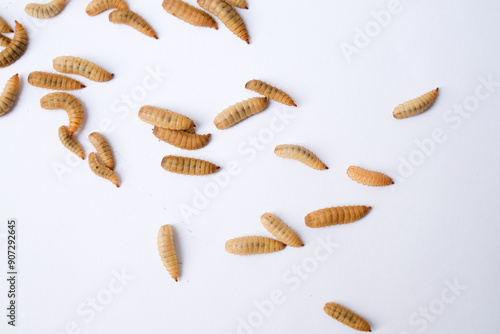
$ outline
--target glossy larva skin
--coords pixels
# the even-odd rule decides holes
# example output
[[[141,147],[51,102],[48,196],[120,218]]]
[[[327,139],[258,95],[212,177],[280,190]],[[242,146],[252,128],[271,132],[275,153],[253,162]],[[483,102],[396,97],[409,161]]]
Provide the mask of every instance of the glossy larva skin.
[[[227,3],[235,7],[237,7],[243,9],[248,9],[248,6],[246,0],[225,0]]]
[[[270,213],[266,213],[261,216],[261,222],[263,225],[272,235],[285,244],[292,247],[302,247],[303,243],[300,239],[298,235],[288,226],[276,216]]]
[[[101,134],[96,132],[92,132],[88,137],[90,142],[95,148],[99,157],[105,166],[112,170],[113,170],[115,166],[115,162],[113,156],[112,150],[107,140]]]
[[[335,303],[326,303],[324,309],[325,313],[334,319],[358,331],[371,332],[370,326],[366,320],[360,316],[345,307]]]
[[[78,130],[83,121],[84,115],[84,111],[83,107],[78,99],[72,95],[62,92],[57,92],[55,93],[48,94],[41,98],[40,103],[42,108],[48,110],[61,109],[65,110],[68,114],[69,118],[69,131],[71,135]]]
[[[163,158],[161,164],[162,168],[167,171],[179,174],[188,175],[196,175],[196,176],[213,174],[218,171],[220,167],[214,164],[204,160],[184,157],[170,155]]]
[[[0,46],[2,47],[6,47],[13,41],[10,38],[1,34],[0,35]]]
[[[333,207],[319,210],[309,213],[305,218],[305,223],[307,227],[313,228],[317,228],[329,226],[333,225],[337,225],[349,223],[356,221],[362,218],[370,211],[371,207],[367,206],[343,206],[339,207]]]
[[[1,18],[0,19],[0,33],[12,33],[14,31],[9,25],[6,21]]]
[[[6,67],[12,64],[20,58],[25,52],[27,48],[28,44],[28,35],[26,30],[21,24],[16,21],[15,30],[14,36],[11,42],[5,49],[0,52],[0,68]]]
[[[173,130],[186,130],[194,127],[195,125],[193,121],[189,118],[183,115],[173,112],[169,110],[152,106],[147,105],[142,107],[139,111],[138,115],[141,120],[147,123],[163,128],[167,128]]]
[[[223,0],[197,0],[197,2],[200,6],[214,15],[219,18],[226,27],[238,37],[243,40],[249,44],[249,37],[247,29],[243,20],[233,7]]]
[[[66,76],[47,72],[36,71],[29,74],[28,83],[32,85],[37,87],[55,90],[62,90],[66,91],[73,90],[78,90],[86,87],[82,83],[76,80]]]
[[[53,60],[53,66],[55,70],[62,73],[79,75],[89,79],[93,81],[100,82],[104,82],[108,81],[112,79],[114,75],[106,71],[93,63],[81,58],[69,56],[61,56],[63,57],[58,57]]]
[[[249,117],[261,112],[268,106],[268,99],[264,97],[254,97],[241,102],[235,104],[227,108],[217,115],[213,122],[218,129],[222,130],[226,129],[244,120]]]
[[[318,170],[324,170],[328,168],[319,158],[310,151],[302,146],[296,145],[279,145],[275,148],[274,152],[278,157],[293,159],[299,161],[312,168]]]
[[[36,18],[44,19],[53,17],[60,13],[60,12],[64,7],[66,0],[54,0],[45,4],[31,3],[25,6],[25,12],[29,15]]]
[[[268,98],[276,101],[283,104],[296,107],[297,105],[290,96],[281,90],[264,82],[259,80],[254,79],[246,82],[245,88],[256,92]]]
[[[70,133],[68,128],[65,126],[61,126],[58,130],[58,132],[59,138],[62,144],[70,151],[79,157],[83,160],[85,157],[84,151],[82,147],[77,141]]]
[[[156,33],[150,25],[140,16],[136,13],[132,11],[128,10],[124,10],[118,9],[110,13],[109,17],[109,21],[113,23],[121,24],[125,24],[131,27],[145,35],[153,38],[158,39]]]
[[[242,237],[228,240],[225,245],[225,250],[229,253],[236,255],[242,255],[265,254],[275,252],[281,250],[286,246],[281,241],[265,237],[257,236],[249,236],[247,237]]]
[[[217,30],[218,26],[215,20],[207,13],[181,0],[163,0],[162,6],[167,12],[176,17],[190,24],[195,26],[208,27],[213,28]]]
[[[17,97],[19,89],[19,85],[20,79],[18,73],[9,79],[5,85],[1,95],[0,96],[0,116],[4,115],[10,111]]]
[[[172,226],[168,225],[165,225],[160,228],[158,235],[157,242],[159,253],[161,259],[163,264],[173,279],[177,282],[179,275],[179,266],[174,242]]]
[[[393,116],[397,119],[402,119],[417,115],[429,109],[432,105],[436,99],[438,95],[439,87],[434,90],[430,91],[419,97],[401,104],[396,107],[393,112]]]
[[[210,140],[211,134],[201,135],[190,133],[186,131],[182,130],[173,130],[162,128],[155,126],[153,132],[154,135],[159,139],[176,147],[187,150],[196,150],[202,148],[206,146]]]
[[[369,186],[374,186],[376,187],[392,185],[394,183],[392,179],[388,176],[382,173],[374,171],[370,171],[356,166],[350,166],[347,171],[347,174],[350,178],[358,183]]]
[[[109,180],[112,183],[117,187],[119,187],[119,180],[117,175],[110,169],[99,162],[95,153],[93,152],[89,154],[89,166],[93,173],[98,176],[105,179]]]
[[[128,6],[124,0],[93,0],[87,5],[86,9],[86,13],[90,16],[94,16],[99,14],[107,10],[113,9],[117,9],[128,10]]]

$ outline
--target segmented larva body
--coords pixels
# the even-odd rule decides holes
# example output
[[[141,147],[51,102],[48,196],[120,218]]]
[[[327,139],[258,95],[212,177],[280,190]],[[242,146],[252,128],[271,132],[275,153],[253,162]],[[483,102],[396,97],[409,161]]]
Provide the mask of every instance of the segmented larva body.
[[[115,166],[115,162],[113,156],[112,150],[110,146],[105,137],[100,134],[101,133],[93,132],[88,136],[90,142],[95,148],[99,157],[105,166],[112,170],[113,170]]]
[[[286,105],[293,106],[297,106],[291,97],[287,94],[281,90],[262,81],[253,79],[246,83],[245,88],[256,92],[266,97]]]
[[[436,99],[438,94],[439,88],[435,88],[437,89],[430,91],[419,97],[415,99],[406,102],[399,105],[394,109],[393,114],[396,119],[402,119],[417,115],[429,109]]]
[[[36,71],[29,74],[28,81],[31,85],[38,87],[55,90],[76,90],[80,89],[85,88],[85,85],[78,81],[67,76],[52,73]]]
[[[118,9],[110,13],[109,17],[109,21],[113,23],[120,24],[125,24],[133,28],[147,36],[158,39],[156,33],[150,25],[140,16],[136,13],[132,11],[128,10],[122,10]]]
[[[358,331],[371,332],[370,326],[366,320],[360,316],[345,307],[335,303],[330,302],[325,305],[324,309],[325,313],[334,319]]]
[[[305,223],[307,227],[313,228],[317,228],[329,226],[333,225],[337,225],[349,223],[359,220],[363,217],[370,211],[371,207],[367,206],[341,206],[339,207],[335,207],[327,208],[315,211],[308,214],[305,218]]]
[[[270,213],[266,213],[261,216],[261,222],[263,225],[272,235],[285,244],[292,247],[302,247],[303,243],[297,234],[293,230],[277,217]]]
[[[1,34],[0,35],[0,46],[2,47],[6,47],[10,44],[12,40],[8,37]]]
[[[0,19],[0,33],[11,33],[15,31],[10,27],[6,21],[1,18]]]
[[[118,177],[112,170],[105,166],[100,163],[99,162],[95,153],[91,152],[89,155],[89,166],[93,173],[98,176],[105,179],[109,180],[112,183],[117,187],[119,187],[119,181]]]
[[[353,180],[361,184],[371,186],[386,186],[391,185],[395,182],[388,176],[382,173],[374,171],[370,171],[356,166],[350,166],[347,171],[347,175]]]
[[[0,68],[3,68],[12,64],[20,58],[25,52],[27,48],[28,44],[28,35],[26,30],[21,24],[16,21],[15,30],[14,36],[11,42],[5,49],[0,52]]]
[[[173,130],[162,128],[155,126],[153,132],[154,135],[159,139],[176,147],[183,149],[190,150],[194,150],[199,149],[207,145],[210,139],[211,134],[202,135],[194,134],[181,130]]]
[[[246,0],[225,0],[228,4],[232,5],[232,6],[244,9],[248,9],[248,6]]]
[[[219,170],[220,167],[210,162],[203,160],[199,159],[176,156],[169,155],[163,158],[161,164],[162,168],[170,172],[186,175],[207,175],[212,174]]]
[[[82,159],[84,159],[85,155],[82,147],[70,133],[68,128],[65,126],[61,126],[58,131],[59,138],[62,144],[70,151]]]
[[[214,121],[216,127],[221,130],[226,129],[240,122],[249,117],[261,112],[267,107],[268,103],[268,99],[264,97],[254,97],[235,104],[227,108],[217,115]]]
[[[81,58],[69,56],[61,56],[63,57],[58,57],[53,60],[53,66],[56,71],[63,73],[80,75],[93,81],[100,82],[104,82],[108,81],[112,79],[114,75],[106,71],[93,63]]]
[[[9,79],[6,84],[0,96],[0,116],[2,116],[10,110],[14,103],[18,93],[19,87],[19,76],[20,75],[16,74]]]
[[[124,0],[94,0],[90,2],[86,8],[86,13],[90,16],[94,16],[99,14],[107,10],[113,9],[117,9],[128,10],[128,6]]]
[[[53,0],[46,4],[29,3],[25,8],[25,12],[29,15],[33,17],[42,19],[49,18],[56,16],[63,8],[65,4],[66,0]]]
[[[317,156],[307,149],[301,146],[297,145],[279,145],[275,148],[274,152],[278,157],[293,159],[299,161],[312,168],[318,170],[324,170],[328,168]]]
[[[216,21],[207,13],[199,9],[188,4],[181,0],[164,0],[162,4],[163,8],[169,13],[174,16],[192,25],[197,26],[208,27],[218,29]]]
[[[69,118],[69,131],[71,135],[78,130],[83,121],[84,115],[84,111],[83,107],[78,99],[74,96],[67,93],[61,92],[57,92],[48,94],[41,98],[40,102],[43,109],[50,110],[61,109],[65,110],[68,114]]]
[[[249,236],[247,237],[241,237],[228,240],[225,244],[225,250],[229,253],[237,255],[244,255],[263,254],[275,252],[282,250],[286,245],[280,241],[270,238],[258,236]]]
[[[247,29],[243,20],[233,7],[223,0],[197,0],[197,3],[203,8],[218,17],[225,26],[238,37],[243,40],[249,44],[249,35]]]
[[[168,225],[165,225],[160,228],[157,241],[159,253],[161,259],[163,264],[173,279],[177,282],[179,275],[179,268],[178,261],[175,248],[172,226]]]
[[[195,126],[194,122],[189,118],[183,115],[173,112],[169,110],[148,105],[147,105],[140,108],[138,115],[141,120],[147,123],[163,128],[167,128],[173,130],[185,130],[191,128]]]

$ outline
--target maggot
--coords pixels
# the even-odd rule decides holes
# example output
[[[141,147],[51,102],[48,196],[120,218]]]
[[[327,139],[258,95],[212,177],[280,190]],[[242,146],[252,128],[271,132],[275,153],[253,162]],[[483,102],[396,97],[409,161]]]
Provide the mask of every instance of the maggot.
[[[214,15],[219,18],[226,27],[238,37],[243,40],[249,44],[249,35],[247,29],[243,20],[233,7],[223,0],[197,0],[197,2],[200,6]]]
[[[261,222],[263,225],[272,235],[285,244],[292,247],[302,247],[303,243],[297,234],[287,225],[277,217],[270,213],[266,213],[261,216]]]
[[[91,152],[89,155],[89,166],[93,173],[98,176],[108,180],[113,183],[116,187],[119,187],[119,180],[117,175],[110,169],[99,162],[95,153]]]
[[[178,281],[179,273],[179,266],[175,246],[173,235],[173,230],[171,225],[165,225],[160,228],[158,235],[157,242],[160,257],[164,266],[168,272],[175,281]]]
[[[370,326],[366,320],[352,311],[341,305],[334,303],[329,302],[325,304],[324,309],[325,313],[334,319],[358,331],[371,332]]]
[[[266,97],[276,101],[283,104],[290,106],[297,106],[296,104],[290,96],[281,90],[262,81],[254,79],[247,82],[245,88],[256,92]]]
[[[204,160],[192,158],[176,156],[170,155],[163,158],[161,164],[162,168],[170,172],[186,175],[207,175],[212,174],[219,170],[220,167],[210,162]]]
[[[84,159],[85,155],[82,147],[77,141],[70,133],[68,127],[64,126],[61,126],[58,130],[58,132],[59,138],[62,144],[70,151],[82,159]]]
[[[386,186],[391,185],[395,182],[388,176],[382,173],[374,171],[370,171],[356,166],[350,166],[347,171],[347,175],[353,180],[361,184],[371,186]]]
[[[11,33],[15,31],[10,27],[8,23],[0,17],[0,33]]]
[[[75,74],[80,75],[93,81],[100,82],[104,82],[108,81],[112,79],[114,75],[108,72],[100,67],[89,61],[81,58],[69,56],[63,56],[53,59],[53,65],[54,69],[59,72],[69,74]]]
[[[78,130],[83,121],[84,115],[84,110],[82,105],[78,99],[74,96],[67,93],[61,92],[57,92],[48,94],[41,98],[40,103],[42,108],[48,110],[61,109],[65,110],[68,114],[69,118],[69,131],[71,135]]]
[[[268,103],[268,99],[264,97],[254,97],[235,104],[227,108],[217,115],[214,121],[215,126],[219,129],[223,130],[228,128],[236,124],[249,117],[261,112],[267,107]]]
[[[109,21],[113,23],[120,24],[125,24],[133,28],[147,36],[158,39],[156,33],[150,25],[140,16],[136,13],[132,11],[128,10],[123,10],[119,9],[115,10],[109,14]]]
[[[186,22],[195,26],[208,27],[218,29],[216,21],[207,13],[181,0],[163,0],[162,6],[165,10],[172,15]]]
[[[0,116],[2,116],[8,112],[9,112],[14,103],[18,93],[19,87],[19,82],[20,82],[18,73],[9,79],[5,85],[1,95],[0,96]]]
[[[341,206],[339,207],[335,207],[327,208],[315,211],[308,214],[305,218],[305,223],[307,227],[313,228],[317,228],[335,225],[350,223],[360,219],[366,215],[370,211],[371,207],[367,206]]]
[[[0,46],[3,47],[7,47],[12,41],[9,37],[5,36],[0,33]]]
[[[25,12],[29,15],[36,18],[44,19],[53,17],[57,15],[63,8],[65,4],[66,0],[53,0],[45,4],[31,3],[27,4],[25,8]]]
[[[11,43],[3,50],[0,53],[0,68],[3,68],[12,64],[20,58],[25,52],[27,48],[28,44],[28,35],[26,30],[21,24],[16,21],[15,30],[14,36]]]
[[[417,98],[403,103],[399,105],[395,108],[393,112],[393,116],[397,119],[402,119],[417,115],[429,109],[436,99],[438,94],[439,88],[428,92],[421,96]]]
[[[228,4],[232,5],[232,6],[244,9],[248,9],[248,6],[246,0],[225,0]]]
[[[283,249],[286,245],[280,241],[270,238],[258,236],[248,236],[246,237],[241,237],[228,240],[225,244],[225,250],[229,253],[237,255],[243,255],[262,254],[276,252]]]
[[[301,146],[297,145],[279,145],[275,148],[274,152],[278,157],[293,159],[301,162],[310,167],[314,169],[321,170],[329,169],[317,156],[307,149]]]
[[[98,156],[101,160],[105,166],[112,170],[113,170],[115,166],[115,162],[113,156],[112,150],[108,142],[103,135],[97,132],[92,132],[88,137],[90,142],[94,146],[97,151]]]
[[[113,9],[117,9],[128,10],[128,6],[124,0],[93,0],[87,5],[86,9],[86,13],[90,16],[94,16],[99,14],[107,10]]]
[[[141,107],[139,111],[138,115],[141,120],[145,122],[162,128],[166,128],[174,130],[186,130],[195,126],[194,122],[189,118],[183,115],[173,112],[169,110],[148,105]]]
[[[176,147],[183,149],[190,150],[194,150],[199,149],[207,145],[210,140],[211,134],[202,135],[194,134],[188,132],[183,130],[173,130],[162,128],[155,126],[153,132],[154,135],[159,139]]]
[[[37,87],[55,90],[63,90],[67,91],[70,90],[76,90],[80,89],[85,88],[85,85],[78,81],[67,76],[52,73],[37,71],[30,73],[28,79],[28,83],[32,85]]]

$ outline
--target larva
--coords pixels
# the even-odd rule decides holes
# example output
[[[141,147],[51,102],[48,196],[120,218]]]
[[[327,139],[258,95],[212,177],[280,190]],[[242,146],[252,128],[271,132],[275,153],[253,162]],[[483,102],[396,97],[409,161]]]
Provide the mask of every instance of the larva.
[[[155,126],[153,132],[154,135],[159,139],[176,147],[183,149],[190,150],[194,150],[199,149],[207,145],[209,141],[211,136],[210,134],[202,135],[195,134],[189,133],[185,131],[179,130],[173,130],[162,128]]]
[[[216,127],[221,130],[226,129],[242,121],[247,118],[256,114],[262,111],[267,107],[268,103],[268,99],[264,97],[254,97],[235,104],[227,108],[217,115],[214,121]]]
[[[359,220],[363,217],[370,211],[371,207],[367,206],[341,206],[339,207],[335,207],[327,208],[315,211],[308,214],[305,218],[305,223],[307,227],[313,228],[317,228],[329,226],[333,225],[337,225],[349,223]]]
[[[133,28],[147,36],[158,39],[156,33],[150,25],[140,16],[136,13],[132,11],[128,10],[124,10],[118,9],[110,13],[109,17],[109,21],[113,23],[120,24],[125,24]]]
[[[248,6],[246,0],[225,0],[228,4],[233,6],[236,7],[244,9],[248,9]]]
[[[14,32],[12,28],[10,27],[6,21],[1,18],[0,19],[0,33],[10,33]]]
[[[111,148],[105,137],[100,134],[101,133],[93,132],[88,136],[90,142],[95,148],[99,157],[105,166],[110,169],[113,170],[115,166],[115,162],[113,156]]]
[[[0,68],[3,68],[12,64],[20,58],[25,52],[27,48],[28,44],[28,35],[26,30],[21,24],[16,21],[14,37],[13,37],[12,41],[5,49],[0,52]]]
[[[393,116],[397,119],[402,119],[417,115],[429,109],[436,99],[438,94],[439,88],[428,92],[421,96],[417,98],[403,103],[399,105],[395,108],[393,112]]]
[[[112,79],[114,75],[106,71],[93,63],[81,58],[69,56],[61,56],[63,57],[58,57],[53,60],[53,66],[55,70],[62,73],[71,74],[75,74],[80,75],[93,81],[100,82],[104,82],[108,81]]]
[[[53,0],[46,4],[29,3],[25,6],[25,12],[29,15],[33,17],[42,19],[49,18],[56,16],[63,8],[65,4],[66,0]]]
[[[270,213],[266,213],[261,216],[261,222],[263,225],[272,235],[285,244],[292,247],[302,247],[303,243],[300,239],[298,235],[288,226],[277,217]]]
[[[31,85],[38,87],[55,90],[76,90],[80,89],[85,88],[85,85],[78,81],[67,76],[52,73],[36,71],[29,74],[28,81]]]
[[[90,16],[94,16],[99,14],[107,10],[112,9],[117,9],[128,10],[128,6],[124,0],[94,0],[90,2],[86,8],[86,13]]]
[[[177,256],[174,242],[172,226],[168,225],[165,225],[160,228],[158,235],[157,241],[159,253],[161,259],[163,264],[173,279],[177,282],[179,275],[179,268]]]
[[[221,168],[214,164],[204,160],[199,159],[176,156],[169,155],[163,158],[161,164],[162,168],[170,172],[186,175],[206,175],[213,174]]]
[[[213,14],[220,19],[225,26],[238,37],[243,40],[249,44],[249,37],[247,29],[243,20],[233,7],[223,0],[197,0],[197,3],[203,8]]]
[[[303,147],[298,145],[279,145],[275,147],[274,153],[279,157],[292,159],[297,160],[314,169],[321,170],[329,169],[319,158],[310,151]]]
[[[9,79],[6,84],[0,96],[0,116],[2,116],[10,110],[14,103],[18,93],[19,87],[19,76],[20,75],[16,74]]]
[[[347,171],[347,175],[353,180],[361,184],[371,186],[386,186],[390,185],[394,183],[392,179],[388,176],[382,173],[374,171],[370,171],[356,166],[350,166]]]
[[[68,128],[65,126],[61,126],[58,131],[59,138],[62,144],[70,151],[82,159],[84,159],[85,155],[82,146],[74,139],[70,133]]]
[[[237,255],[243,255],[262,254],[276,252],[282,250],[286,245],[280,241],[270,238],[258,236],[249,236],[247,237],[241,237],[228,240],[225,244],[225,250],[229,253]]]
[[[48,94],[41,98],[40,102],[43,109],[50,110],[61,109],[65,110],[68,114],[69,118],[69,131],[71,135],[78,130],[83,121],[84,115],[84,111],[83,107],[78,99],[72,95],[62,92],[57,92]]]
[[[297,106],[296,104],[290,96],[281,90],[266,83],[262,81],[254,79],[247,82],[245,88],[256,92],[266,97],[286,105],[291,106]]]
[[[167,128],[173,130],[185,130],[191,128],[195,126],[194,122],[189,118],[183,115],[173,112],[169,110],[148,105],[147,105],[140,108],[138,115],[141,120],[147,123],[163,128]]]
[[[330,302],[325,305],[324,309],[325,313],[334,319],[358,331],[371,332],[370,326],[366,320],[360,316],[345,307],[335,303]]]
[[[0,46],[2,47],[6,47],[10,44],[12,40],[8,37],[4,36],[5,35],[0,34]]]
[[[91,152],[89,155],[89,166],[93,173],[98,176],[108,180],[113,183],[116,187],[119,187],[119,181],[118,177],[112,170],[105,166],[99,163],[99,162],[95,153]]]
[[[188,4],[181,0],[163,0],[162,6],[167,12],[176,17],[192,25],[197,26],[208,27],[218,29],[216,21],[207,13]]]

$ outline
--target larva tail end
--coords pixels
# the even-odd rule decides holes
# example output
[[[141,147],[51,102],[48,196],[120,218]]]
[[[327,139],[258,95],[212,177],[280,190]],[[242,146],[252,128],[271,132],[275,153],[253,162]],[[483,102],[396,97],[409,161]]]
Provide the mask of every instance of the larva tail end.
[[[294,102],[293,101],[291,106],[296,107],[297,107],[297,104]]]
[[[153,38],[158,39],[158,36],[155,34],[156,35],[152,36]]]
[[[436,87],[436,92],[440,91],[439,90],[439,86],[437,89]]]
[[[324,169],[327,170],[330,168],[327,166],[326,165]]]
[[[13,76],[19,78],[19,74],[16,74]]]
[[[85,88],[86,86],[83,84],[81,84],[81,88]]]
[[[216,170],[220,170],[221,167],[220,166],[216,166]]]
[[[111,73],[111,75],[110,80],[114,78],[114,73]]]
[[[250,44],[250,43],[249,39],[247,39],[244,41],[248,44]]]

